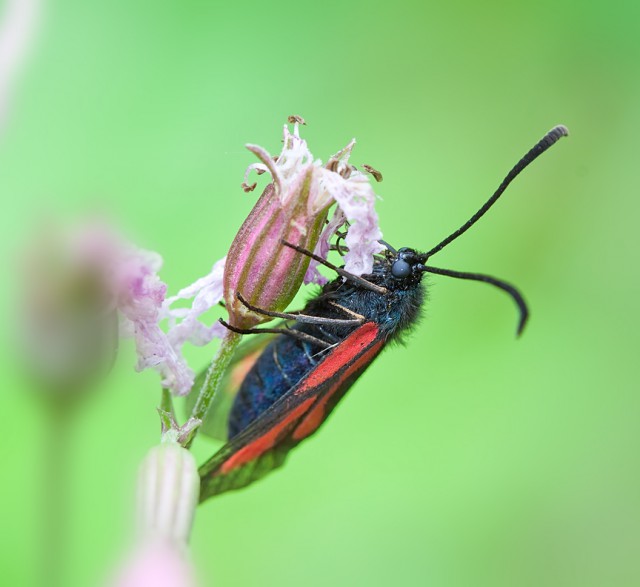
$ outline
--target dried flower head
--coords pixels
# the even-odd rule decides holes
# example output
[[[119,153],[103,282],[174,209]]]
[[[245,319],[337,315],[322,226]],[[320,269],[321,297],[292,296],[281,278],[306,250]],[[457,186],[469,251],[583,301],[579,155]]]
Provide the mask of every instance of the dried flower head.
[[[305,141],[299,134],[299,124],[305,124],[302,118],[292,115],[293,133],[284,125],[284,145],[280,154],[274,157],[262,147],[250,144],[246,146],[260,161],[248,166],[242,186],[245,191],[252,191],[257,185],[248,181],[251,173],[268,173],[273,181],[265,189],[237,234],[231,246],[224,267],[222,284],[218,278],[224,260],[215,265],[211,273],[184,290],[203,302],[190,310],[180,310],[180,316],[171,307],[172,299],[166,310],[174,319],[183,319],[182,336],[188,338],[191,332],[204,342],[221,332],[210,326],[198,325],[197,318],[224,297],[231,324],[239,328],[248,328],[265,321],[265,317],[250,311],[238,298],[238,293],[254,306],[273,311],[283,311],[303,283],[322,283],[326,281],[316,268],[317,264],[282,243],[288,242],[313,251],[325,258],[329,251],[329,242],[338,229],[347,222],[345,266],[348,271],[360,275],[372,271],[374,254],[382,250],[379,240],[381,235],[374,206],[376,198],[368,177],[350,165],[349,160],[355,140],[329,158],[326,165],[314,158]],[[337,204],[328,224],[327,219],[333,204]],[[208,295],[198,298],[205,290]]]

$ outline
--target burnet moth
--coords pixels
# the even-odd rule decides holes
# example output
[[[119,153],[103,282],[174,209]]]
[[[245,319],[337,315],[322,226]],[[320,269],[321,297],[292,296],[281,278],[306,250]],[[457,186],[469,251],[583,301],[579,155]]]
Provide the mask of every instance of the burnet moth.
[[[357,277],[301,248],[286,244],[335,271],[339,275],[298,313],[266,312],[249,304],[238,294],[239,299],[252,311],[287,321],[281,327],[238,330],[223,322],[227,327],[242,333],[264,333],[240,348],[230,372],[230,384],[214,406],[210,426],[228,439],[227,443],[200,468],[202,500],[229,490],[245,487],[283,464],[290,450],[318,429],[352,385],[389,342],[400,339],[418,320],[425,297],[423,275],[429,273],[488,283],[506,292],[517,305],[519,315],[517,334],[522,332],[528,316],[527,306],[520,292],[508,282],[483,274],[462,272],[439,268],[428,263],[432,257],[468,230],[488,211],[518,174],[568,132],[565,126],[556,126],[543,137],[509,172],[496,191],[467,222],[425,253],[409,248],[395,249],[385,243],[386,250],[375,258],[372,274]]]

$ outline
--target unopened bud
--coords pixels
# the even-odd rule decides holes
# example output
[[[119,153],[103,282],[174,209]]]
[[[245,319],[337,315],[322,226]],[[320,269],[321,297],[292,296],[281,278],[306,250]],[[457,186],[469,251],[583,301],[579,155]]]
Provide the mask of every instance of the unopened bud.
[[[106,375],[112,365],[118,346],[118,328],[116,306],[104,273],[71,244],[62,233],[48,232],[40,236],[23,258],[21,304],[18,327],[24,363],[29,374],[39,388],[62,397],[85,391],[98,379]]]
[[[374,207],[375,197],[367,178],[349,166],[349,157],[356,141],[351,141],[347,146],[331,157],[326,167],[314,158],[305,142],[299,135],[299,124],[306,124],[301,117],[293,116],[288,119],[295,126],[292,134],[285,125],[283,150],[276,159],[256,144],[247,146],[262,162],[248,166],[244,184],[245,188],[254,186],[248,182],[249,171],[268,172],[274,182],[268,185],[236,236],[228,253],[224,277],[224,297],[231,325],[237,328],[249,328],[271,319],[250,310],[238,299],[238,293],[254,307],[270,311],[282,311],[287,307],[304,281],[321,282],[321,278],[310,264],[310,257],[285,246],[286,242],[326,257],[329,239],[343,222],[350,221],[351,228],[347,237],[349,251],[345,258],[346,269],[359,275],[372,270],[373,254],[383,249],[378,242],[381,236]],[[328,230],[322,231],[332,204],[338,204]]]
[[[199,479],[196,462],[192,454],[175,442],[165,442],[150,449],[141,466],[138,487],[138,501],[139,529],[143,540],[159,540],[171,543],[186,544],[189,538],[199,495]]]
[[[234,239],[227,257],[224,279],[225,301],[232,325],[239,328],[249,328],[269,319],[250,311],[238,298],[238,293],[254,306],[273,311],[283,311],[301,287],[310,259],[282,243],[288,242],[313,251],[318,241],[326,216],[328,207],[315,214],[310,212],[309,191],[314,169],[309,169],[308,175],[300,183],[300,191],[283,204],[273,184],[268,185]]]

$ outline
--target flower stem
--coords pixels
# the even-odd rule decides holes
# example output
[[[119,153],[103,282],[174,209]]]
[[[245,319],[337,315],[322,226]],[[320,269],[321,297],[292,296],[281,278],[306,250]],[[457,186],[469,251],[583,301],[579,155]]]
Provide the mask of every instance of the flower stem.
[[[176,415],[174,409],[172,396],[170,390],[166,388],[162,388],[162,392],[160,405],[160,409],[174,416]]]
[[[204,420],[214,397],[218,391],[224,374],[241,339],[242,335],[236,333],[228,330],[219,348],[210,365],[196,402],[190,417],[199,420]],[[189,447],[195,437],[195,433],[187,447]]]
[[[70,423],[73,419],[72,411],[76,407],[65,402],[53,400],[47,407],[48,428],[44,440],[44,478],[41,484],[43,489],[42,516],[43,530],[41,536],[43,550],[40,568],[42,572],[40,579],[42,587],[61,587],[66,584],[65,575],[67,559],[67,522],[69,513],[68,502],[69,443]]]

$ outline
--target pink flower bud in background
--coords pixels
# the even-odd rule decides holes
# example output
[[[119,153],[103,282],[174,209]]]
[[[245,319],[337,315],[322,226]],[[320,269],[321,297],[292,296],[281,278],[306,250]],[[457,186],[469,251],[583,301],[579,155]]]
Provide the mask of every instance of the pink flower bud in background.
[[[30,378],[37,384],[37,388],[59,398],[74,396],[90,388],[98,380],[107,374],[114,361],[118,344],[118,317],[110,283],[103,269],[84,248],[77,246],[77,234],[45,226],[21,257],[19,322],[17,329],[23,363]]]
[[[43,389],[54,389],[62,393],[69,393],[84,389],[106,374],[115,359],[118,343],[118,334],[135,338],[138,355],[137,371],[152,367],[161,374],[163,385],[179,395],[187,394],[193,384],[193,374],[180,354],[180,344],[173,344],[158,322],[164,317],[162,311],[167,287],[156,275],[162,264],[161,255],[135,247],[104,222],[90,221],[66,229],[48,226],[34,239],[22,260],[22,281],[20,322],[18,326],[27,370]]]
[[[197,585],[194,569],[190,559],[187,546],[199,495],[199,479],[195,459],[191,453],[176,443],[168,441],[151,449],[141,464],[137,494],[138,536],[130,556],[111,585],[117,587],[190,587]]]

